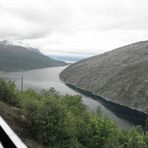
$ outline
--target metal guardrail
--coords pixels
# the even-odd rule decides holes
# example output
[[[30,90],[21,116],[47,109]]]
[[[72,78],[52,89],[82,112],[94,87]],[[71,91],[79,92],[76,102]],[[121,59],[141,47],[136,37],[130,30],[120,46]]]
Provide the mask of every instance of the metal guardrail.
[[[6,148],[27,148],[27,147],[21,140],[8,125],[0,115],[0,148],[2,147],[3,148],[3,147]]]

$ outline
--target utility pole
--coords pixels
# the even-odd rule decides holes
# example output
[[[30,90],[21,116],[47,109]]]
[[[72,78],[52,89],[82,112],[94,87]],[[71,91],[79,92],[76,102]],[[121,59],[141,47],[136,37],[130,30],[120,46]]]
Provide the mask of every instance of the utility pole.
[[[21,92],[23,92],[23,75],[22,73],[21,80]]]
[[[144,132],[146,135],[148,124],[148,106],[146,109],[146,114],[147,114],[145,122],[145,132]]]

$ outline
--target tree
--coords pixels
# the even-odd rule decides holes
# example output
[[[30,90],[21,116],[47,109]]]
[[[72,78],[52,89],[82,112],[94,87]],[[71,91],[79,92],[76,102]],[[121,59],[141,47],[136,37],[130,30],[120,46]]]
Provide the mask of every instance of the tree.
[[[0,99],[5,102],[11,105],[12,105],[16,106],[18,103],[17,96],[17,92],[15,83],[12,81],[7,81],[7,82],[1,79],[0,80]]]
[[[53,87],[49,88],[51,89],[45,89],[41,90],[41,94],[46,97],[50,96],[54,96],[59,97],[60,95],[58,91]]]

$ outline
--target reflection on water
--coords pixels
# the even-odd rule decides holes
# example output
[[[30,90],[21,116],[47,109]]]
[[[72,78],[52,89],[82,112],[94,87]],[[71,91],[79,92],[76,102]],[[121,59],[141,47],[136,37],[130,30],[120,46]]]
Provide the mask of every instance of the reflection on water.
[[[52,87],[56,88],[61,94],[72,94],[70,95],[81,94],[73,90],[64,84],[59,78],[59,73],[66,67],[54,67],[50,68],[40,69],[27,71],[19,72],[0,72],[0,77],[3,78],[7,80],[11,80],[15,81],[17,88],[21,89],[21,77],[23,73],[24,83],[24,89],[31,88],[32,88],[37,91],[39,91],[44,88],[47,88],[45,89]],[[92,99],[92,98],[81,95],[84,103],[85,104],[91,109],[89,110],[95,111],[98,107],[104,112],[109,115],[112,119],[114,119],[121,128],[128,128],[132,126],[132,124],[125,120],[118,117],[113,113],[97,101]]]

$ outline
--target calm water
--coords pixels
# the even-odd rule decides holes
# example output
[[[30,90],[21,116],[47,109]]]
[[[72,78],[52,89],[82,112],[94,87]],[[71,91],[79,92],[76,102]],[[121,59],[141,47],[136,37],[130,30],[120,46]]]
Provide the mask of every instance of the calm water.
[[[54,68],[49,68],[33,70],[21,72],[0,72],[0,77],[6,79],[10,80],[14,80],[16,84],[17,88],[21,88],[21,77],[23,73],[24,83],[24,89],[31,88],[32,88],[37,91],[39,91],[44,88],[48,88],[53,87],[57,89],[61,94],[69,94],[73,95],[78,94],[80,95],[81,94],[73,90],[64,84],[59,78],[59,73],[66,67],[52,67]],[[116,121],[120,128],[128,128],[134,125],[125,120],[117,116],[112,112],[102,105],[97,101],[93,100],[92,98],[81,95],[82,97],[83,102],[88,106],[90,110],[95,111],[98,107],[104,112],[109,115],[112,119]]]

